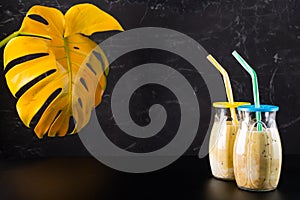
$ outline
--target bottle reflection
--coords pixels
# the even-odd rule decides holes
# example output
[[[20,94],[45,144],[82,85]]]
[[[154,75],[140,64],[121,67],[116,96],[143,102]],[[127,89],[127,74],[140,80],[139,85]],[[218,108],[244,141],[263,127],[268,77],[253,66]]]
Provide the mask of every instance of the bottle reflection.
[[[242,200],[240,199],[247,200],[255,200],[259,199],[270,200],[283,200],[283,197],[281,193],[277,190],[276,190],[269,192],[249,192],[238,189],[235,182],[231,182],[218,180],[214,178],[210,178],[212,179],[208,179],[204,186],[206,188],[202,191],[205,191],[205,199],[210,200]]]

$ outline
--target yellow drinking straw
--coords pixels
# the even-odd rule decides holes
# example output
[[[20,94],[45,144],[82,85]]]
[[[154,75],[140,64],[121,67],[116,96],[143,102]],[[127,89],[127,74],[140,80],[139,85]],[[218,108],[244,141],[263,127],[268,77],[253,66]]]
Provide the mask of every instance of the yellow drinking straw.
[[[207,57],[207,58],[218,70],[222,75],[223,76],[223,80],[225,85],[226,92],[229,104],[232,105],[234,104],[234,101],[232,89],[230,81],[228,74],[224,68],[214,59],[212,55],[209,54]],[[239,124],[238,123],[238,120],[236,115],[235,108],[230,106],[230,110],[231,116],[235,125]]]

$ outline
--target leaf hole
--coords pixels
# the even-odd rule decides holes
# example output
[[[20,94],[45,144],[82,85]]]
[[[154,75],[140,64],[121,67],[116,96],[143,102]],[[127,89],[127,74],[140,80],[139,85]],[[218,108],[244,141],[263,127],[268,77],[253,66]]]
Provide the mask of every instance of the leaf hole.
[[[78,102],[81,108],[83,107],[82,101],[81,98],[78,98]]]
[[[59,116],[61,114],[62,110],[59,110],[54,119],[52,123],[50,124],[54,124],[53,123]]]
[[[51,128],[52,125],[60,115],[62,111],[63,110],[59,110],[52,122],[50,126]]]
[[[89,91],[89,90],[85,81],[83,78],[80,78],[80,81],[83,86],[84,86],[87,91]]]
[[[104,64],[101,54],[94,50],[93,53],[93,54],[101,64],[102,69],[103,73],[105,71],[104,66]]]
[[[59,88],[53,92],[47,99],[43,105],[35,115],[32,119],[30,123],[30,127],[35,127],[42,115],[45,111],[51,102],[61,93],[62,89],[63,88]]]
[[[20,33],[20,36],[33,37],[40,38],[48,40],[52,40],[52,39],[46,36],[38,35],[31,35],[29,36],[25,34],[27,33]]]
[[[27,16],[29,17],[29,18],[33,20],[41,23],[45,25],[49,25],[48,21],[46,19],[39,15],[35,14],[31,14]]]
[[[77,50],[81,49],[80,48],[76,46],[72,47]]]
[[[17,92],[15,96],[18,98],[19,98],[29,89],[34,85],[43,79],[57,71],[55,69],[51,69],[53,70],[50,70],[40,75],[28,83],[24,85],[24,86],[20,88],[18,92]]]
[[[91,65],[92,64],[86,63],[86,66],[92,71],[95,76],[96,74],[96,72]]]
[[[8,63],[5,68],[4,72],[5,74],[11,69],[15,66],[21,63],[36,59],[44,56],[48,56],[50,54],[46,53],[37,53],[35,54],[31,54],[17,58]]]
[[[69,120],[69,127],[67,133],[68,134],[72,133],[74,131],[76,122],[75,121],[75,120],[72,115]]]

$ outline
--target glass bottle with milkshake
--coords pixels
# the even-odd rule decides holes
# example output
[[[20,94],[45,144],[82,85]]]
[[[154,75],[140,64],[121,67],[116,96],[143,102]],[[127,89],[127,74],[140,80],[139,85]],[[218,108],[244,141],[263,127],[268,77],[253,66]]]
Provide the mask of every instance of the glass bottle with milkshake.
[[[211,132],[209,144],[209,150],[210,148],[209,157],[210,165],[212,173],[215,178],[226,180],[234,180],[233,155],[233,147],[238,129],[238,122],[234,121],[231,115],[231,110],[237,114],[237,107],[243,105],[248,105],[251,103],[243,102],[236,102],[232,103],[226,102],[214,102],[213,105],[215,112],[214,121]],[[238,121],[240,117],[236,115]]]
[[[280,107],[269,105],[260,105],[259,109],[253,105],[249,106],[243,106],[237,107],[240,113],[241,119],[240,127],[236,139],[233,156],[234,166],[234,171],[238,187],[248,190],[265,191],[274,190],[277,186],[279,181],[282,159],[282,151],[280,138],[276,123],[276,113]],[[261,119],[258,121],[256,117],[256,112],[261,113]]]
[[[256,73],[236,51],[234,51],[233,55],[252,77],[253,92],[255,105],[244,105],[238,107],[239,115],[241,118],[239,127],[234,145],[233,154],[233,162],[235,179],[238,187],[245,190],[256,191],[268,191],[276,189],[279,181],[281,171],[282,159],[282,151],[281,142],[276,122],[276,113],[279,109],[279,107],[272,105],[260,105],[259,97],[258,84]]]
[[[234,102],[232,90],[229,77],[227,73],[223,67],[210,55],[208,55],[207,58],[220,72],[223,76],[228,102],[214,102],[213,105],[215,112],[214,121],[211,132],[209,143],[209,158],[212,175],[216,178],[226,180],[234,180],[233,155],[233,147],[236,136],[238,129],[238,125],[239,117],[237,114],[237,107],[243,105],[250,105],[250,103],[244,102]]]

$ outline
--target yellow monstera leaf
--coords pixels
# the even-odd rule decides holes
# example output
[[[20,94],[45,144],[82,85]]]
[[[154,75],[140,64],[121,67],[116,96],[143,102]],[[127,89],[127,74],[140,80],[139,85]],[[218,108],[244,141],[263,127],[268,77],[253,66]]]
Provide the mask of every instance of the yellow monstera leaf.
[[[80,4],[72,7],[63,15],[58,9],[42,6],[34,6],[29,10],[24,19],[20,30],[3,40],[0,44],[1,46],[7,43],[4,52],[4,70],[7,83],[12,94],[18,99],[16,107],[20,118],[27,127],[31,127],[32,121],[36,121],[34,129],[36,135],[40,138],[47,134],[50,136],[65,136],[68,132],[73,133],[77,132],[87,124],[89,120],[92,108],[96,106],[101,102],[101,98],[106,86],[106,78],[108,71],[108,63],[104,54],[95,42],[86,37],[96,32],[115,30],[124,31],[119,23],[110,15],[91,4]],[[74,127],[70,130],[69,124],[70,120],[74,122]]]

